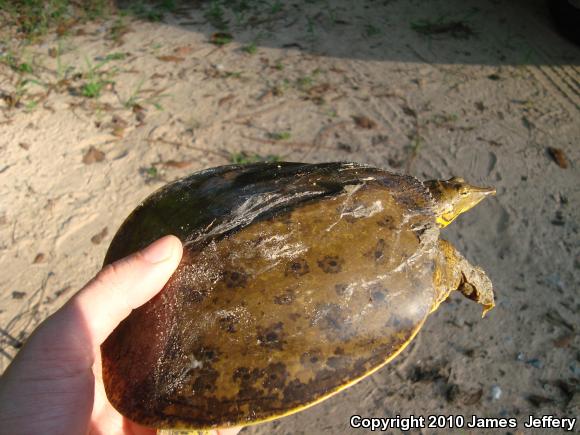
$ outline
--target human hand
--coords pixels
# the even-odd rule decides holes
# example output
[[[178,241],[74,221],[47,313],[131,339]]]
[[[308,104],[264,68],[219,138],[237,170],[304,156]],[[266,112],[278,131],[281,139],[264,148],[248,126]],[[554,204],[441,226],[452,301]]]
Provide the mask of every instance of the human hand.
[[[61,308],[43,322],[33,333],[0,379],[0,432],[14,434],[97,434],[101,435],[128,434],[140,435],[155,434],[155,430],[141,426],[127,419],[117,412],[107,400],[101,374],[100,345],[122,320],[134,309],[145,303],[161,290],[178,265],[182,255],[182,244],[176,236],[165,236],[142,250],[105,267]],[[221,435],[235,435],[240,429],[229,429],[212,432]]]

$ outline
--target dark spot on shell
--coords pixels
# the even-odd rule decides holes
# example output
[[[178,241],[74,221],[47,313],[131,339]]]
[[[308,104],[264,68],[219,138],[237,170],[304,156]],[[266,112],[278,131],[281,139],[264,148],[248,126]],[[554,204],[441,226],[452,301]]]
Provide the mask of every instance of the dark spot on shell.
[[[328,383],[329,381],[333,381],[336,379],[335,370],[324,369],[317,372],[315,378],[315,382]]]
[[[192,306],[192,305],[201,303],[207,296],[207,292],[206,291],[202,291],[198,289],[188,289],[184,295],[184,306]]]
[[[326,273],[331,273],[333,274],[338,273],[342,270],[342,266],[344,262],[344,260],[337,256],[325,256],[322,260],[318,260],[318,264],[321,269]]]
[[[383,292],[379,291],[376,291],[371,294],[372,301],[381,302],[383,302],[385,299],[385,295]]]
[[[288,305],[292,303],[294,301],[295,297],[295,293],[294,289],[288,287],[282,295],[276,296],[274,298],[274,303],[278,305]]]
[[[387,325],[389,327],[393,327],[398,331],[411,329],[416,324],[413,320],[393,314],[389,320],[388,318]]]
[[[268,348],[273,349],[282,350],[286,342],[283,338],[283,322],[278,322],[265,329],[259,329],[257,338],[260,345]]]
[[[263,376],[263,370],[255,368],[251,370],[246,367],[238,367],[234,372],[232,378],[233,381],[238,383],[242,385],[249,385],[254,384],[257,380]]]
[[[284,390],[283,397],[284,395],[284,401],[292,403],[295,402],[301,402],[307,397],[312,396],[309,393],[309,385],[301,382],[297,378],[288,384]]]
[[[342,309],[338,304],[330,303],[325,303],[316,305],[315,314],[311,321],[311,325],[319,328],[326,334],[328,338],[333,340],[338,339],[347,339],[352,336],[353,332],[346,322],[346,317]]]
[[[204,364],[209,363],[213,363],[219,360],[220,352],[216,349],[212,347],[202,346],[195,349],[191,352],[196,360],[203,362]]]
[[[312,349],[307,352],[304,352],[300,357],[300,361],[302,365],[311,368],[320,364],[322,356],[320,349]]]
[[[219,318],[218,323],[220,329],[226,332],[233,333],[237,331],[237,327],[238,319],[232,314],[228,314],[224,316]]]
[[[279,389],[283,387],[287,379],[288,375],[285,364],[279,362],[269,364],[264,371],[265,373],[265,378],[262,384],[264,388],[268,389],[269,392],[275,389]]]
[[[251,401],[253,404],[256,399],[257,398],[261,397],[262,393],[263,392],[255,388],[250,385],[245,385],[243,386],[242,386],[237,394],[237,399],[241,401]]]
[[[295,260],[288,263],[285,272],[285,276],[291,275],[297,277],[302,276],[309,273],[310,269],[308,264],[304,258],[300,258]]]
[[[385,241],[384,239],[379,239],[375,247],[373,255],[376,262],[380,262],[379,261],[384,259]]]
[[[366,371],[366,367],[368,366],[368,359],[363,358],[359,358],[361,359],[356,360],[353,366],[356,372],[362,372]]]
[[[384,215],[386,216],[382,216],[377,222],[377,226],[378,225],[381,227],[386,228],[390,230],[394,230],[395,228],[394,220],[392,216]]]
[[[193,391],[197,394],[202,394],[207,392],[212,393],[216,391],[216,382],[219,375],[217,371],[210,366],[205,366],[204,366],[196,371],[196,375],[192,381],[192,387]]]
[[[332,356],[327,359],[326,364],[333,369],[337,370],[344,369],[348,368],[348,358],[347,358],[343,356]]]
[[[247,274],[241,271],[224,271],[222,278],[228,288],[245,288],[248,278]]]

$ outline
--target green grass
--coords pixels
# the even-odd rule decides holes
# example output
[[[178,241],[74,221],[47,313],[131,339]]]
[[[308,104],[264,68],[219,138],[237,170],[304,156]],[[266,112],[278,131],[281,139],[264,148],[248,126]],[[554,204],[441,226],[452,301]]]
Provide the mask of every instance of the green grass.
[[[101,94],[101,92],[105,84],[101,81],[91,81],[81,86],[81,93],[84,97],[91,98],[98,98]]]
[[[277,162],[281,160],[281,157],[277,155],[271,154],[265,156],[255,153],[250,154],[244,151],[240,152],[230,153],[230,162],[234,164],[247,164],[261,162]]]
[[[212,0],[209,6],[206,10],[204,14],[205,18],[216,28],[222,30],[227,30],[229,22],[225,17],[225,11],[220,1],[216,0]]]
[[[287,131],[283,131],[279,132],[274,132],[269,134],[268,136],[272,139],[277,141],[288,140],[291,138],[291,132]]]
[[[122,103],[125,108],[132,108],[136,106],[142,106],[151,105],[160,111],[163,111],[163,107],[160,102],[162,99],[170,96],[169,94],[157,93],[151,96],[147,97],[143,96],[142,87],[146,79],[141,78],[134,88],[131,93]]]
[[[371,24],[366,24],[365,26],[365,30],[364,32],[367,37],[371,37],[379,35],[381,32],[381,30],[377,27]]]
[[[34,37],[46,34],[52,28],[61,25],[65,25],[75,18],[93,19],[104,16],[109,12],[108,0],[81,0],[77,1],[65,0],[0,0],[0,10],[5,12],[8,19],[8,25],[15,25],[20,32],[28,37]]]
[[[301,90],[307,90],[313,86],[314,82],[314,78],[310,76],[302,76],[302,77],[297,78],[295,83],[297,88]]]
[[[98,98],[106,85],[113,82],[110,80],[111,72],[104,72],[99,70],[111,60],[105,58],[98,63],[93,65],[88,58],[84,58],[87,65],[87,72],[82,75],[86,81],[81,87],[80,90],[81,95],[88,98]]]
[[[126,58],[126,54],[125,53],[115,52],[116,53],[111,53],[106,55],[104,58],[105,61],[124,60]]]
[[[0,0],[0,11],[4,13],[2,18],[7,18],[5,25],[16,27],[21,34],[30,39],[45,35],[51,30],[61,26],[60,32],[66,32],[67,27],[75,21],[84,21],[107,17],[114,12],[118,12],[122,15],[132,15],[140,19],[152,21],[159,21],[163,19],[165,13],[174,11],[177,5],[175,0],[162,0],[145,2],[132,0],[124,10],[116,10],[109,0]]]
[[[252,55],[257,53],[257,46],[255,42],[254,42],[242,47],[242,51],[243,51],[249,54],[253,54]]]

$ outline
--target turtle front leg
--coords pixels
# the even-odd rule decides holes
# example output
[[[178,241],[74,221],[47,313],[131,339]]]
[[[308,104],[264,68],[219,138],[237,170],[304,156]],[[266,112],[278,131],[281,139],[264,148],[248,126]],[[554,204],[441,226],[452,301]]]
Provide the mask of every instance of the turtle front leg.
[[[438,245],[438,251],[435,257],[435,262],[434,285],[436,292],[436,296],[430,312],[435,311],[439,306],[449,295],[452,291],[457,290],[470,299],[482,305],[483,309],[482,317],[495,306],[494,300],[493,287],[491,281],[482,269],[472,265],[446,240],[439,240]]]

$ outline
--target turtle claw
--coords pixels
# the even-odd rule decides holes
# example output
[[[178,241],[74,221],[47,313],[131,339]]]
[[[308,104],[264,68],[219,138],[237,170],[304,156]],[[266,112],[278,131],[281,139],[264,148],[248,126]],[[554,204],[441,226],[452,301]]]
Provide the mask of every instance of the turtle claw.
[[[462,280],[458,289],[464,296],[484,306],[483,307],[482,318],[485,317],[486,313],[494,308],[495,304],[494,299],[493,287],[490,279],[480,267],[473,267],[466,262],[471,268],[462,271]]]

